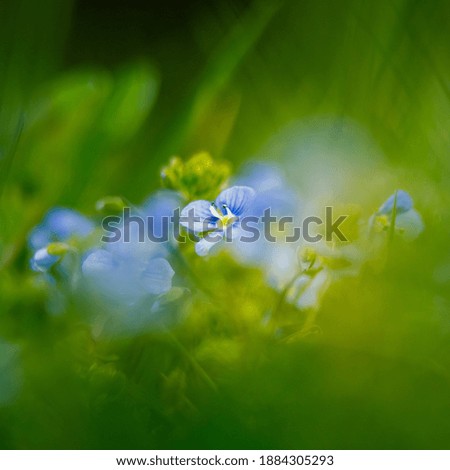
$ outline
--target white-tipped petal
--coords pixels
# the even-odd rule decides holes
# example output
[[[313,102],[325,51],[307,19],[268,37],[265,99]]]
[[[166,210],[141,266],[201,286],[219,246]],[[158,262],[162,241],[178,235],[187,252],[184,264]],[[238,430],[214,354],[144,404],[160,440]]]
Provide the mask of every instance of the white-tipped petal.
[[[200,233],[216,228],[216,219],[212,216],[211,209],[211,203],[205,200],[200,200],[189,203],[181,212],[180,217],[180,224],[191,232]]]
[[[213,247],[223,239],[223,232],[214,232],[201,239],[200,241],[196,243],[195,248],[197,255],[202,256],[206,256]]]
[[[41,272],[45,272],[49,270],[61,257],[49,254],[47,248],[41,248],[36,252],[31,260],[31,267],[34,271]]]

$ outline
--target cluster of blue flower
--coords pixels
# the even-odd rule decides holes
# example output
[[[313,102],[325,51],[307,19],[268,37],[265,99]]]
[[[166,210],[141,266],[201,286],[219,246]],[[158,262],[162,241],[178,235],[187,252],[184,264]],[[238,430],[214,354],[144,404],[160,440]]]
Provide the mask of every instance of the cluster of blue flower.
[[[130,227],[130,241],[121,239],[112,243],[101,243],[101,227],[92,220],[70,209],[57,208],[50,211],[30,235],[29,244],[32,251],[31,268],[40,273],[52,285],[68,294],[76,292],[88,310],[96,313],[90,317],[94,333],[133,334],[150,328],[165,327],[178,318],[180,310],[175,302],[185,297],[187,286],[182,273],[176,276],[174,267],[182,256],[179,244],[173,236],[163,243],[141,239],[137,226]],[[164,217],[169,217],[185,202],[180,219],[194,213],[195,224],[180,223],[198,236],[195,248],[196,254],[202,256],[218,252],[220,246],[242,264],[260,268],[266,276],[269,286],[283,293],[285,299],[300,308],[317,308],[321,296],[338,271],[342,274],[355,274],[368,251],[361,241],[337,248],[324,243],[314,246],[303,243],[269,242],[263,236],[253,243],[242,243],[239,236],[243,216],[251,215],[260,218],[268,207],[275,217],[291,216],[294,221],[300,219],[303,203],[295,188],[290,187],[277,165],[256,163],[246,166],[230,188],[222,190],[214,201],[202,200],[186,201],[175,190],[163,190],[150,197],[141,207],[133,209],[142,217],[151,216],[154,230],[163,230],[157,223]],[[398,190],[370,218],[368,225],[371,233],[398,233],[410,238],[416,237],[423,229],[423,222],[418,212],[414,209],[411,197],[404,191]],[[342,257],[346,262],[337,269],[328,261]],[[232,243],[223,243],[231,235]]]
[[[31,262],[31,268],[35,271],[40,272],[51,285],[57,285],[68,294],[77,292],[79,298],[86,300],[94,306],[97,314],[93,322],[97,329],[127,333],[144,328],[148,324],[159,323],[158,308],[161,304],[161,298],[171,290],[174,272],[168,260],[170,251],[174,248],[168,243],[140,242],[139,234],[130,226],[130,239],[127,243],[122,239],[114,243],[101,243],[100,223],[98,228],[94,221],[73,210],[64,208],[57,208],[50,211],[39,225],[30,233],[29,244],[34,253]],[[179,204],[177,196],[170,191],[161,191],[144,203],[137,211],[141,214],[152,213],[156,220],[171,214]]]

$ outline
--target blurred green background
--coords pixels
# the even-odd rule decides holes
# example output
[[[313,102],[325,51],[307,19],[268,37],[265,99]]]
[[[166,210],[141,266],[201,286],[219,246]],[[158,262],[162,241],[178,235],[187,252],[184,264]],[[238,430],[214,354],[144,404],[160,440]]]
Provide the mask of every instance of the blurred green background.
[[[14,400],[0,405],[0,447],[5,448],[447,448],[450,440],[450,290],[449,215],[450,199],[449,110],[449,3],[444,0],[340,1],[322,0],[278,1],[118,1],[2,0],[0,10],[0,339],[18,345],[23,369],[13,381],[20,388]],[[108,194],[120,194],[137,203],[160,185],[159,171],[171,155],[187,156],[203,149],[232,162],[235,168],[254,156],[276,159],[276,154],[265,155],[263,150],[271,138],[292,122],[302,122],[316,116],[351,119],[368,133],[396,185],[410,190],[428,228],[417,244],[399,248],[383,272],[363,272],[358,278],[337,283],[330,290],[318,315],[322,335],[292,345],[235,336],[202,348],[205,368],[218,385],[210,388],[187,378],[176,354],[159,356],[174,346],[164,337],[113,347],[121,366],[114,368],[98,356],[111,354],[111,344],[100,351],[94,347],[87,331],[73,320],[51,317],[45,309],[45,292],[36,287],[28,267],[27,234],[52,205],[65,205],[92,215],[95,201]],[[379,190],[370,178],[354,184],[363,191]],[[197,346],[200,341],[182,332],[186,343]],[[325,154],[322,160],[333,168],[333,157]],[[294,164],[301,173],[302,158]],[[353,203],[363,197],[355,191]]]

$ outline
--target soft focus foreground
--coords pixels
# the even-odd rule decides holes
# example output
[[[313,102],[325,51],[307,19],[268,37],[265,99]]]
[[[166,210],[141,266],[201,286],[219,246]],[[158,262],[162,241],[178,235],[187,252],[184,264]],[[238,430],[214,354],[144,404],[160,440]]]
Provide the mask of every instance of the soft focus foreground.
[[[446,2],[436,1],[432,7],[414,2],[297,2],[196,4],[188,13],[182,4],[126,7],[51,1],[37,12],[30,1],[3,4],[1,100],[0,117],[0,444],[6,448],[447,448],[450,431],[450,368],[449,145],[448,56],[445,52]],[[239,234],[245,214],[260,217],[268,207],[277,217],[290,216],[297,223],[309,216],[324,217],[326,206],[347,218],[341,227],[349,241],[284,243],[282,230],[275,233],[276,242],[225,243],[227,229]],[[181,244],[172,232],[165,243],[142,242],[132,229],[130,242],[102,243],[102,217],[115,214],[121,228],[125,206],[134,216],[153,217],[155,233],[164,229],[160,221],[176,209],[192,208],[220,238],[209,244],[203,230],[193,230],[199,239]],[[188,18],[179,23],[169,12]],[[114,38],[122,45],[112,52]]]

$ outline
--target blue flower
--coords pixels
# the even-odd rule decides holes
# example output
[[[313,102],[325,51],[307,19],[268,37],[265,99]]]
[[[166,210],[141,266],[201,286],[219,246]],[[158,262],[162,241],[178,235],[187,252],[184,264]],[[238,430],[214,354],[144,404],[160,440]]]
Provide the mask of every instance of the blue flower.
[[[406,192],[402,190],[398,190],[387,199],[381,206],[375,215],[371,217],[370,223],[370,227],[374,227],[379,231],[388,230],[393,216],[394,202],[396,197],[395,226],[396,232],[410,240],[415,239],[424,229],[424,224],[421,216],[413,207],[413,201],[410,195]]]
[[[124,335],[132,333],[142,333],[144,329],[152,325],[156,318],[155,305],[159,298],[171,290],[174,271],[169,263],[165,258],[159,257],[140,259],[122,255],[114,251],[101,248],[89,252],[82,263],[82,275],[84,292],[88,294],[92,304],[95,305],[94,316],[94,323],[100,326],[102,332]]]
[[[148,232],[155,238],[173,241],[173,232],[170,220],[174,215],[176,209],[179,209],[181,200],[180,196],[175,191],[167,190],[163,190],[157,192],[148,198],[141,207],[140,212],[147,218],[146,223],[151,225],[148,228]]]
[[[136,304],[146,295],[158,295],[166,293],[170,290],[174,273],[168,261],[162,257],[153,258],[143,261],[134,261],[129,258],[124,258],[104,249],[96,249],[88,254],[82,264],[82,271],[83,275],[97,291],[111,301],[118,302],[128,306]]]
[[[60,258],[60,256],[53,255],[49,254],[47,248],[41,248],[36,251],[33,256],[30,262],[31,269],[37,272],[47,272]]]
[[[214,203],[204,200],[195,201],[189,204],[182,210],[180,223],[189,230],[197,234],[207,233],[201,240],[196,243],[195,249],[197,254],[201,256],[207,255],[212,247],[225,238],[229,240],[237,238],[240,231],[240,222],[243,216],[245,216],[255,196],[255,192],[252,188],[245,186],[235,186],[221,192]]]
[[[82,238],[88,236],[94,229],[94,223],[90,220],[74,210],[63,208],[55,208],[48,212],[43,221],[37,226],[32,231],[29,238],[29,244],[31,249],[36,251],[47,246],[49,243],[66,241],[73,237],[78,237]]]
[[[63,208],[54,208],[48,212],[41,223],[33,229],[29,237],[29,246],[34,252],[30,262],[31,269],[37,272],[47,272],[57,263],[68,250],[69,246],[62,243],[68,241],[73,238],[83,238],[89,235],[94,229],[94,223],[74,210]],[[53,252],[49,252],[49,248],[52,244],[60,245],[60,249]],[[60,268],[61,274],[67,270]]]
[[[121,237],[117,242],[95,242],[95,238],[86,239],[95,229],[93,222],[74,211],[67,209],[55,209],[49,212],[41,224],[34,229],[29,240],[30,245],[35,251],[31,261],[32,269],[44,274],[44,278],[52,290],[52,297],[61,294],[58,298],[64,300],[58,304],[65,306],[65,296],[74,295],[74,300],[89,303],[82,305],[95,332],[106,331],[116,334],[141,333],[145,326],[156,323],[165,325],[165,320],[174,315],[164,315],[170,308],[169,302],[162,299],[172,288],[173,269],[166,258],[168,254],[167,244],[152,242],[146,238],[147,234],[146,216],[151,216],[155,221],[156,230],[165,229],[161,222],[164,216],[171,217],[174,207],[180,206],[173,193],[163,192],[156,195],[133,213],[141,218],[143,223],[129,222],[129,241],[124,238],[124,218],[120,219]],[[146,231],[141,234],[141,227]]]
[[[179,205],[179,197],[173,191],[161,191],[151,196],[141,207],[133,208],[129,224],[123,216],[117,224],[122,236],[117,241],[108,242],[88,252],[84,257],[81,268],[82,276],[81,285],[82,293],[86,295],[94,309],[88,308],[89,321],[93,326],[93,333],[111,336],[127,336],[168,326],[173,322],[178,310],[172,308],[173,298],[180,299],[173,292],[180,288],[172,288],[172,280],[175,273],[167,259],[170,252],[168,244],[148,239],[149,232],[156,238],[172,239],[166,231],[171,227],[166,223]]]
[[[286,188],[287,184],[284,174],[278,166],[272,163],[254,162],[245,165],[236,180],[236,184],[250,186],[258,193]]]
[[[411,196],[407,192],[403,190],[398,190],[396,193],[397,194],[396,207],[396,215],[401,214],[406,212],[412,209],[413,203]],[[386,200],[378,210],[378,214],[391,215],[394,205],[395,197],[395,192]]]
[[[297,215],[300,204],[298,195],[295,190],[290,187],[281,169],[276,164],[262,163],[252,163],[245,166],[243,172],[237,179],[237,184],[252,187],[255,191],[255,196],[251,202],[248,213],[259,217],[263,216],[265,210],[270,208],[272,215],[279,217]]]
[[[151,257],[161,256],[164,257],[170,252],[170,245],[174,240],[173,225],[170,220],[174,215],[176,209],[180,207],[180,197],[173,191],[163,190],[165,191],[159,191],[148,198],[140,207],[130,208],[128,216],[121,217],[111,225],[120,232],[120,237],[112,239],[108,235],[104,240],[103,248],[121,257],[128,257],[132,259],[147,259]]]
[[[261,235],[259,239],[250,243],[238,240],[232,247],[235,257],[240,260],[251,265],[261,267],[264,271],[271,287],[282,289],[286,283],[293,277],[297,270],[296,255],[299,241],[287,243],[285,241],[286,237],[292,234],[294,226],[299,226],[301,213],[304,205],[296,191],[289,185],[281,168],[274,163],[253,162],[245,166],[236,180],[238,184],[243,184],[253,187],[256,193],[249,207],[247,214],[261,219],[255,226]],[[264,228],[261,218],[267,209],[279,220],[284,217],[292,217],[292,223],[286,224],[283,231],[272,230],[272,235],[276,238],[277,242],[270,242],[263,236]]]

